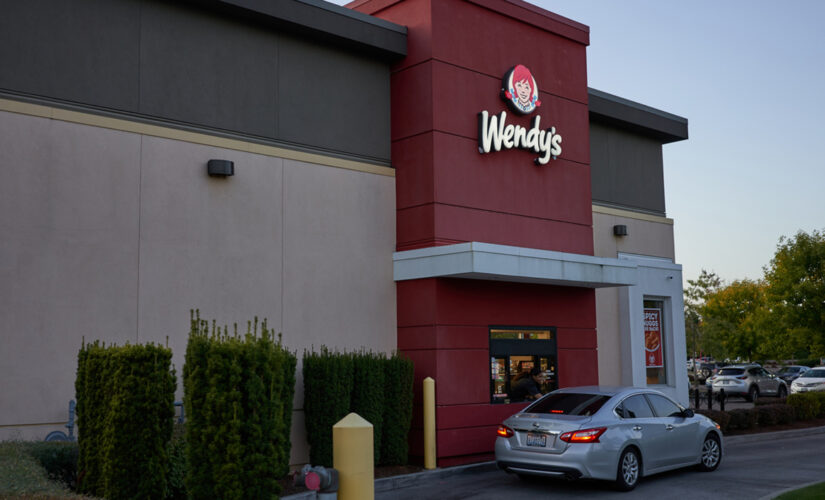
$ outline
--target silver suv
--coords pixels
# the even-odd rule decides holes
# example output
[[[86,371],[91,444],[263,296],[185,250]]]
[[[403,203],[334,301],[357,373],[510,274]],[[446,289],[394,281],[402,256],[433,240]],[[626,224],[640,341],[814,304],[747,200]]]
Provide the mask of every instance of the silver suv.
[[[732,365],[720,369],[714,378],[712,384],[712,393],[717,393],[724,389],[726,395],[744,396],[749,401],[755,401],[760,395],[764,396],[769,395],[784,397],[788,395],[788,388],[786,383],[775,375],[768,372],[759,365]]]

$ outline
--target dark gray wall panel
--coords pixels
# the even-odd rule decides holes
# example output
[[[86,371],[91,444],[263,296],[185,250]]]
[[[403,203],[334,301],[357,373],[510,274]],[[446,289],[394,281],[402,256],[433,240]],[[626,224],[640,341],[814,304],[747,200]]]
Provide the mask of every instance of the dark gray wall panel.
[[[280,139],[298,143],[311,141],[321,147],[381,158],[390,158],[390,81],[388,67],[380,62],[355,56],[343,51],[312,44],[293,38],[283,37],[280,56],[279,93],[280,112],[279,117]]]
[[[105,0],[68,1],[64,0],[4,1],[0,9],[0,89],[81,103],[93,103],[98,106],[130,111],[136,110],[138,101],[139,2],[131,0],[116,1]]]
[[[659,141],[623,130],[591,122],[590,129],[591,159],[591,181],[592,197],[594,202],[665,215],[665,210],[662,147]]]
[[[227,130],[273,138],[277,138],[276,117],[277,109],[278,35],[222,19],[211,13],[166,4],[146,3],[142,15],[141,44],[140,113]]]

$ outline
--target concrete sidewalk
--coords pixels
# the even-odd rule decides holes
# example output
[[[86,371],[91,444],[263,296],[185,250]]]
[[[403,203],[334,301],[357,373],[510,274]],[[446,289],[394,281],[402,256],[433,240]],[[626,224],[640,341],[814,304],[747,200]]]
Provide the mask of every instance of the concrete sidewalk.
[[[377,493],[415,487],[429,482],[463,474],[496,470],[495,462],[489,461],[480,463],[446,468],[384,478],[375,479],[375,492]],[[825,433],[825,426],[805,429],[799,429],[725,437],[725,445],[777,440],[795,437],[819,434]],[[316,498],[316,493],[311,491],[282,497],[283,500],[310,500]]]

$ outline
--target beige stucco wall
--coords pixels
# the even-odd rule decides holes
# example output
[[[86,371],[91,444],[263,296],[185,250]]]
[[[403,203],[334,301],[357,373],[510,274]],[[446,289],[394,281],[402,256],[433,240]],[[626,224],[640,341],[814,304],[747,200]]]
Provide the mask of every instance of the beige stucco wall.
[[[616,258],[619,253],[624,253],[674,259],[673,221],[671,219],[623,210],[611,209],[593,205],[594,252],[595,256]],[[604,288],[596,290],[597,316],[597,334],[600,383],[606,385],[622,385],[622,363],[619,320],[622,316],[619,303],[619,288]],[[618,237],[613,234],[613,225],[627,225],[628,236]]]
[[[0,356],[0,439],[19,438],[42,439],[50,430],[63,430],[69,400],[73,398],[76,357],[82,339],[111,342],[169,342],[179,376],[182,371],[191,308],[199,308],[203,317],[231,325],[259,316],[283,334],[284,343],[301,357],[304,349],[323,344],[343,349],[368,348],[389,353],[396,345],[396,307],[391,255],[395,246],[395,181],[391,168],[348,168],[319,164],[317,156],[260,154],[236,141],[229,147],[218,147],[227,142],[200,135],[193,142],[156,127],[148,133],[133,132],[128,125],[104,128],[78,114],[70,121],[0,110],[0,231],[0,330],[2,337]],[[293,463],[305,462],[300,365],[293,432]],[[206,161],[215,158],[235,161],[235,175],[223,180],[206,175]]]

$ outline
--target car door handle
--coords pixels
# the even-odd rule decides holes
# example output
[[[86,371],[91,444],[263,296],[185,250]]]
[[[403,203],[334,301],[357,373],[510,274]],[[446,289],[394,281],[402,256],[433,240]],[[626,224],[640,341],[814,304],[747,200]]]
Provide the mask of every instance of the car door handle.
[[[666,430],[669,431],[673,430],[674,429],[673,425],[668,424],[667,426],[666,424]]]
[[[633,430],[636,431],[641,431],[642,429],[642,427],[638,425],[637,425],[633,427]]]

